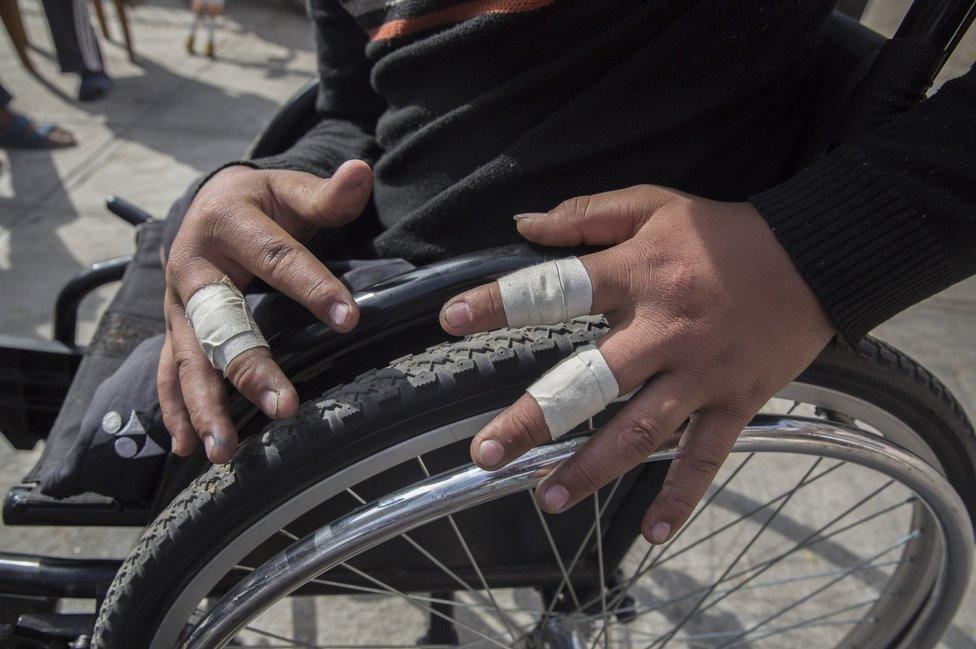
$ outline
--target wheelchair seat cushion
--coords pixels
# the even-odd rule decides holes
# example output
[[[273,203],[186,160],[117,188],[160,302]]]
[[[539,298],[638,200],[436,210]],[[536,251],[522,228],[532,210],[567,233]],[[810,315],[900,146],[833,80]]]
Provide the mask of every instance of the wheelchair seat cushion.
[[[157,335],[142,342],[131,352],[119,368],[98,386],[84,415],[74,443],[57,467],[42,477],[40,487],[45,495],[62,498],[87,492],[93,492],[128,501],[151,502],[156,482],[169,448],[169,437],[162,423],[156,388],[156,370],[164,336]]]
[[[37,463],[23,479],[24,484],[42,483],[50,480],[49,476],[59,468],[64,458],[75,443],[87,408],[100,384],[118,370],[131,351],[141,342],[164,331],[162,304],[164,281],[159,252],[163,231],[162,222],[152,221],[136,229],[136,249],[133,262],[128,265],[121,286],[104,313],[87,348],[47,438],[43,454]]]
[[[65,443],[60,446],[61,455],[49,458],[40,472],[39,480],[41,492],[48,497],[63,498],[84,493],[97,493],[124,501],[150,504],[161,479],[170,446],[170,438],[163,424],[156,387],[156,373],[164,336],[157,335],[144,339],[129,353],[121,365],[98,385],[86,406],[69,449]],[[347,260],[335,265],[326,262],[349,288],[355,292],[389,277],[411,270],[414,266],[400,259]],[[267,293],[246,296],[259,325],[269,338],[284,324],[273,319],[274,313],[263,313],[260,305]]]

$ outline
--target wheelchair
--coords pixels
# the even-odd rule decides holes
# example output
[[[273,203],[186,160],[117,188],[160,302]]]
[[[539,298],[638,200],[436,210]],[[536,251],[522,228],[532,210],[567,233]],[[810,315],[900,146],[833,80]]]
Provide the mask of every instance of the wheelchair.
[[[149,510],[92,495],[59,502],[18,486],[6,497],[6,524],[145,526],[143,535],[124,560],[97,560],[0,553],[0,592],[8,602],[94,599],[96,614],[23,613],[5,646],[140,649],[239,647],[590,649],[617,647],[933,647],[943,636],[964,597],[972,568],[976,495],[976,435],[957,401],[931,373],[898,350],[870,337],[853,346],[835,340],[801,376],[769,402],[744,431],[715,483],[691,519],[665,546],[650,546],[639,537],[642,512],[661,486],[674,446],[662,447],[639,466],[561,516],[543,515],[530,489],[626,402],[627,395],[559,442],[536,449],[503,470],[485,473],[468,463],[468,439],[548,368],[607,329],[598,315],[552,326],[499,330],[446,342],[435,317],[446,298],[555,253],[518,244],[441,261],[380,282],[354,295],[362,310],[361,325],[340,338],[308,315],[297,314],[267,333],[274,355],[299,389],[303,404],[295,418],[270,423],[240,397],[230,405],[244,442],[230,463],[210,467],[199,457],[169,472]],[[836,142],[918,101],[976,15],[976,2],[918,0],[890,43],[838,11],[829,22],[821,64],[810,80],[822,90],[795,158],[798,166]],[[84,293],[120,278],[129,258],[97,264],[67,284],[57,301],[54,343],[4,340],[4,433],[17,447],[28,447],[48,429],[82,353],[74,343],[75,310]],[[287,102],[248,151],[254,157],[284,150],[314,123],[315,81]],[[923,45],[931,60],[925,80],[905,80],[889,51],[900,44]],[[116,198],[108,209],[136,224],[150,216]],[[276,295],[261,307],[295,313],[285,298]]]

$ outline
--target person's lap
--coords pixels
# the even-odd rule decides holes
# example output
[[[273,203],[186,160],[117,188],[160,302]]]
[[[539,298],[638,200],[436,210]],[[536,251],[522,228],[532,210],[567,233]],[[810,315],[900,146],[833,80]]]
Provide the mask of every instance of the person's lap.
[[[165,284],[159,249],[163,241],[164,221],[152,221],[138,229],[136,258],[127,270],[120,288],[99,323],[49,437],[43,458],[24,481],[38,482],[44,495],[61,498],[91,491],[126,501],[150,502],[161,475],[171,442],[162,420],[156,388],[156,373],[165,327],[162,307]],[[335,273],[353,291],[415,267],[401,259],[344,260]],[[247,297],[260,321],[260,294]]]

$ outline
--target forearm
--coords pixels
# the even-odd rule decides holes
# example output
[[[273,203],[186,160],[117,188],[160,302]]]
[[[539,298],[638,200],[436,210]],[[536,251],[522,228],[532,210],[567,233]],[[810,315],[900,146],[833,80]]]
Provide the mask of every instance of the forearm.
[[[369,119],[345,119],[325,118],[320,121],[292,146],[281,153],[244,162],[249,166],[260,169],[284,169],[309,172],[321,177],[329,177],[344,161],[352,159],[361,159],[372,165],[377,156],[377,148],[373,135],[373,121]]]
[[[864,136],[831,152],[786,182],[751,198],[802,275],[823,303],[834,325],[847,340],[854,341],[891,316],[976,272],[976,70],[945,85],[936,95]]]

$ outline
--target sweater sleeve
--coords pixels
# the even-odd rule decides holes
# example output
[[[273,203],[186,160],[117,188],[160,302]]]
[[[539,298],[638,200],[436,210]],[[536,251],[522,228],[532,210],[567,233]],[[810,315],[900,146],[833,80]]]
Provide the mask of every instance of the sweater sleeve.
[[[339,165],[350,159],[362,159],[372,164],[377,156],[377,148],[374,138],[375,123],[383,108],[383,102],[370,85],[371,64],[364,53],[368,37],[336,0],[309,0],[309,13],[312,23],[320,80],[316,108],[318,120],[310,130],[285,152],[263,158],[227,162],[197,179],[171,208],[167,220],[163,244],[167,255],[188,207],[202,185],[217,172],[231,165],[243,165],[258,169],[283,169],[309,172],[322,177],[329,177]]]
[[[862,338],[872,328],[908,307],[965,278],[976,273],[976,66],[967,74],[944,85],[936,94],[864,135],[831,151],[784,183],[750,198],[819,299],[839,332],[850,343]]]

